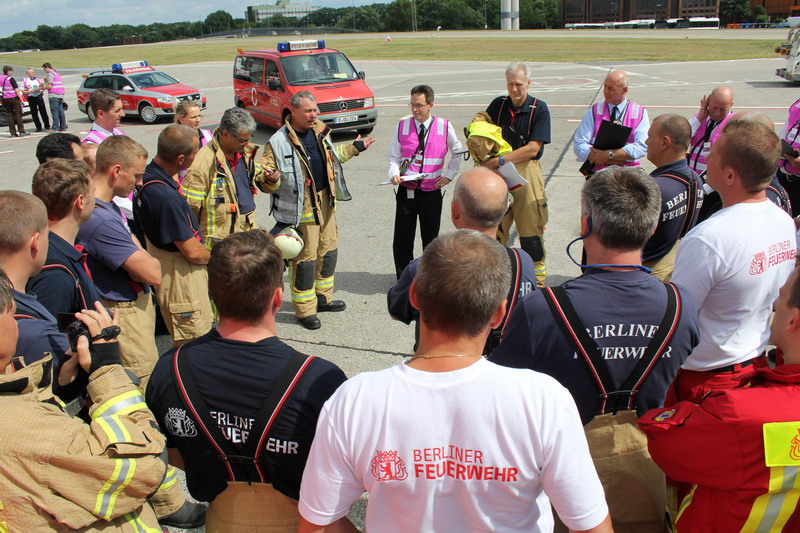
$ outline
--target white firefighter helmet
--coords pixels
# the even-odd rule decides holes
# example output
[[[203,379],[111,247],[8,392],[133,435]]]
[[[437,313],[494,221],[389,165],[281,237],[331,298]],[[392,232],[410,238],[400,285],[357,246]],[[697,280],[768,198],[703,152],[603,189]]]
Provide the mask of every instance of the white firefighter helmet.
[[[275,236],[275,244],[281,251],[284,259],[289,260],[293,259],[298,256],[304,247],[304,243],[298,232],[293,227],[287,227]]]

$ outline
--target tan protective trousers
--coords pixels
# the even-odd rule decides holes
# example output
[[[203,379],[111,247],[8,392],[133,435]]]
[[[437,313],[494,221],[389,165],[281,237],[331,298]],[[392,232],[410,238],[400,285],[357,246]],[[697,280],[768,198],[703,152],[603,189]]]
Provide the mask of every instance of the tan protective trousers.
[[[186,343],[203,335],[211,330],[213,317],[208,291],[208,275],[205,265],[197,265],[189,262],[179,252],[167,252],[158,248],[148,241],[147,251],[161,263],[162,281],[156,288],[159,304],[163,318],[176,346]]]
[[[603,486],[615,533],[664,533],[672,531],[671,522],[668,518],[666,504],[666,481],[663,473],[650,457],[645,434],[638,429],[636,412],[631,410],[610,414],[598,415],[584,427],[590,452],[600,480]],[[566,533],[567,529],[556,516],[555,532]]]
[[[331,204],[329,188],[316,193],[316,209],[312,206],[310,194],[315,194],[306,186],[303,213],[298,229],[304,242],[304,248],[296,258],[291,261],[289,270],[291,294],[296,316],[300,318],[316,314],[318,296],[324,297],[326,302],[331,302],[334,290],[334,274],[338,242],[338,229],[336,224],[335,209]]]
[[[673,272],[675,261],[680,240],[679,240],[665,256],[657,260],[643,263],[643,266],[651,269],[653,276],[665,282],[669,281]]]
[[[153,294],[140,291],[135,301],[122,302],[103,299],[103,304],[111,311],[118,310],[121,333],[118,338],[120,355],[123,367],[135,374],[141,381],[139,387],[142,393],[146,390],[146,386],[159,355],[155,341],[155,306],[153,300]]]
[[[299,521],[297,502],[276,491],[271,484],[235,482],[228,482],[228,488],[212,501],[207,511],[205,529],[206,533],[296,533]]]
[[[544,230],[549,217],[545,188],[539,160],[533,160],[515,164],[516,169],[529,184],[512,191],[513,203],[501,222],[498,231],[498,238],[503,246],[508,246],[510,232],[512,224],[515,224],[520,238],[520,245],[526,252],[531,253],[527,246],[523,242],[522,238],[533,237],[541,238],[542,256],[538,259],[532,254],[538,286],[543,287],[547,274],[546,269],[543,239]]]

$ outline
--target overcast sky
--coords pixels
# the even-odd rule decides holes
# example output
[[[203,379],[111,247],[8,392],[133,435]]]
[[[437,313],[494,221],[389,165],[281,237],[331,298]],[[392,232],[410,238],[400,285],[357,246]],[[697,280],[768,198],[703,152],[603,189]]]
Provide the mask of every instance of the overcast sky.
[[[204,20],[208,14],[221,9],[228,11],[235,18],[244,18],[246,7],[261,2],[232,2],[221,5],[219,1],[203,0],[174,0],[168,3],[161,0],[105,0],[101,2],[94,0],[64,0],[57,2],[50,0],[8,0],[0,2],[0,37],[7,37],[22,30],[35,30],[38,25],[65,26],[77,23],[83,23],[93,26],[116,24],[148,24],[154,22],[167,22]],[[310,0],[310,4],[325,7],[353,6],[353,0]],[[355,0],[355,5],[365,5],[391,0]],[[275,4],[275,0],[262,2],[266,4]]]

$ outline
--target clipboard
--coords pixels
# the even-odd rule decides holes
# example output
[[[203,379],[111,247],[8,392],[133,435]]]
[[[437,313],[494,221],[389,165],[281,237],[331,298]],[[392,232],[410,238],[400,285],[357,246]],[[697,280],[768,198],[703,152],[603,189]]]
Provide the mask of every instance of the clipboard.
[[[798,151],[790,144],[783,139],[781,139],[781,156],[790,155],[794,157],[798,157]]]
[[[593,147],[600,150],[613,150],[622,148],[626,143],[632,131],[631,127],[625,126],[611,122],[607,120],[603,120],[598,131]],[[587,160],[583,164],[580,168],[580,172],[585,176],[591,175],[591,170],[594,165]]]

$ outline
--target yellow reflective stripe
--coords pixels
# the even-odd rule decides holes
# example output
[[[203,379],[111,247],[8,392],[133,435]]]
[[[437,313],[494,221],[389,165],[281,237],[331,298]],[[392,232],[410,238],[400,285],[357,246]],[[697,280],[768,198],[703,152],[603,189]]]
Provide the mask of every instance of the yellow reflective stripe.
[[[3,521],[1,522],[0,523],[0,533],[9,533],[10,531],[8,528],[7,522]],[[2,501],[0,501],[0,510],[4,509]]]
[[[789,467],[774,467],[770,468],[768,491],[757,498],[753,505],[749,516],[741,531],[750,531],[755,533],[780,532],[795,509],[800,495],[800,481],[798,477],[798,467],[791,466]]]
[[[115,467],[113,473],[103,486],[97,496],[95,507],[93,513],[97,516],[109,520],[113,513],[113,508],[119,493],[130,483],[136,469],[136,463],[130,459],[114,459],[115,463]]]
[[[145,408],[144,400],[141,394],[138,390],[132,390],[111,398],[99,406],[92,414],[92,420],[104,416],[110,416],[118,413],[122,410],[130,406],[141,404]]]
[[[143,522],[138,514],[128,513],[122,516],[131,526],[137,533],[162,533],[161,529],[152,528],[148,526]]]
[[[535,266],[535,274],[546,274],[546,265],[541,265],[543,266]]]
[[[315,220],[313,212],[309,212],[311,213],[303,213],[300,219],[300,223],[303,223],[314,222]]]
[[[197,190],[184,187],[180,188],[188,199],[190,197],[194,199],[201,200],[206,199],[206,191],[201,190]]]
[[[307,291],[298,291],[292,290],[291,293],[292,300],[296,302],[304,302],[312,300],[316,297],[315,291],[313,288]]]
[[[323,279],[317,280],[315,282],[315,287],[318,288],[325,288],[332,287],[334,284],[334,279],[332,275],[331,277]]]
[[[697,488],[697,485],[693,485],[691,490],[684,499],[679,508],[677,513],[676,520],[676,524],[680,520],[681,516],[686,509],[691,503],[695,492]]]
[[[177,482],[177,475],[176,471],[174,467],[170,466],[167,470],[164,479],[159,487],[159,490],[169,488]]]
[[[343,163],[349,160],[350,158],[346,153],[345,147],[344,143],[334,147],[335,154],[340,163]]]

